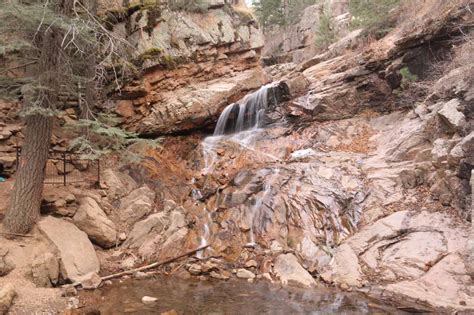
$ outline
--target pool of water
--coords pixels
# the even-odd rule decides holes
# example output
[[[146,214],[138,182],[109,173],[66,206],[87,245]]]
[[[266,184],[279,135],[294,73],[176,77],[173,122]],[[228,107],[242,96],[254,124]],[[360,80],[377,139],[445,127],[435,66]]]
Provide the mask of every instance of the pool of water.
[[[310,289],[303,289],[277,286],[265,282],[249,283],[245,281],[233,280],[225,282],[221,281],[195,281],[161,277],[151,280],[129,280],[102,288],[92,293],[85,293],[87,299],[93,298],[94,308],[98,309],[101,314],[160,314],[167,311],[174,310],[179,314],[286,314],[403,314],[394,308],[380,305],[356,293],[346,293],[324,288]],[[141,302],[143,296],[157,297],[158,301],[153,305],[146,305]]]

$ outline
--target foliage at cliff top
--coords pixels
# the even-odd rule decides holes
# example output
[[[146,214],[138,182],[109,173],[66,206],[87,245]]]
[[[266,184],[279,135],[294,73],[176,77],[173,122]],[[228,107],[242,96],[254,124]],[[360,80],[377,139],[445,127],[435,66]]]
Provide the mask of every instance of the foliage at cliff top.
[[[264,31],[270,30],[276,26],[285,26],[297,22],[300,18],[305,8],[318,2],[318,0],[255,0],[253,3],[253,9],[254,9],[260,24],[263,27]]]
[[[389,27],[390,21],[390,13],[400,4],[400,0],[349,0],[349,11],[352,16],[350,26],[355,29],[360,28],[373,29],[378,28],[377,32],[386,32]]]

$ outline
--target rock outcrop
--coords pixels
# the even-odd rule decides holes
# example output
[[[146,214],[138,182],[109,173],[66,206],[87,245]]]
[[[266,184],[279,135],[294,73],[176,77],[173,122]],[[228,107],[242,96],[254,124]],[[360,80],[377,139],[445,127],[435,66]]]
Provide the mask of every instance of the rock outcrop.
[[[414,13],[384,38],[356,51],[340,49],[319,55],[298,66],[271,68],[292,94],[292,100],[270,108],[264,114],[276,117],[277,124],[231,136],[209,139],[202,143],[202,155],[195,151],[200,136],[168,139],[169,145],[149,156],[166,170],[173,169],[161,159],[176,154],[180,157],[172,163],[174,171],[182,177],[190,176],[182,168],[190,167],[196,172],[187,180],[190,190],[172,198],[184,206],[172,221],[169,211],[158,212],[137,223],[124,246],[143,255],[154,251],[161,254],[170,222],[178,222],[179,242],[195,249],[201,244],[211,244],[203,255],[219,254],[236,263],[241,277],[251,274],[242,271],[250,259],[258,266],[250,270],[258,279],[270,272],[283,282],[315,285],[311,274],[317,274],[326,282],[348,289],[378,292],[391,299],[416,300],[428,309],[472,309],[473,295],[468,291],[468,268],[461,265],[469,239],[468,225],[464,220],[470,216],[470,191],[468,184],[472,167],[472,117],[469,100],[470,82],[469,71],[463,70],[459,89],[451,85],[453,73],[447,67],[437,76],[432,75],[433,67],[441,67],[430,55],[431,45],[447,35],[460,36],[456,29],[445,26],[471,17],[462,0],[455,3],[438,1],[422,3],[423,10]],[[449,297],[438,300],[424,289],[431,286],[450,291]],[[162,171],[145,173],[161,183],[169,181]],[[407,82],[406,67],[425,85]],[[202,265],[194,264],[187,270],[193,275],[202,276]],[[332,47],[349,47],[351,40],[345,38],[343,42]],[[438,47],[440,53],[453,53],[449,47]],[[449,65],[457,67],[455,60]]]
[[[130,225],[134,224],[138,221],[144,218],[151,213],[154,207],[155,193],[149,187],[145,185],[132,191],[126,196],[120,200],[120,208],[118,212],[120,219]]]
[[[139,147],[144,157],[140,163],[102,170],[101,191],[74,193],[81,202],[77,207],[75,197],[45,195],[44,212],[73,219],[43,218],[38,227],[56,248],[56,260],[46,254],[38,256],[33,266],[34,281],[43,286],[55,284],[61,276],[91,289],[99,285],[99,261],[90,240],[106,249],[116,244],[121,249],[100,251],[100,259],[129,270],[139,263],[179,256],[186,251],[208,245],[185,264],[185,276],[226,280],[233,276],[253,282],[263,279],[307,287],[317,285],[313,275],[327,284],[350,290],[358,290],[396,302],[407,301],[437,312],[452,310],[472,311],[474,307],[472,287],[474,250],[472,220],[472,176],[474,144],[472,101],[474,97],[472,67],[458,56],[457,50],[471,52],[468,47],[472,17],[467,0],[445,1],[425,1],[385,37],[352,50],[364,33],[359,30],[348,34],[326,51],[298,64],[280,64],[267,69],[289,91],[290,99],[275,100],[259,112],[246,112],[243,106],[232,107],[229,119],[262,119],[256,128],[235,134],[205,139],[202,130],[212,127],[222,109],[269,80],[258,63],[262,46],[261,35],[253,19],[242,8],[220,0],[208,2],[207,10],[196,12],[174,9],[164,0],[152,6],[132,2],[126,7],[112,6],[122,14],[109,25],[116,34],[130,40],[137,50],[134,62],[143,72],[116,91],[110,92],[124,127],[149,137],[164,135],[161,148]],[[299,62],[308,53],[312,30],[311,19],[306,17],[302,38],[284,38],[283,56]],[[10,141],[21,132],[1,128],[0,141]],[[5,265],[5,252],[0,252],[0,270]]]
[[[327,13],[327,18],[331,18],[331,23],[332,31],[337,34],[342,38],[348,33],[348,23],[351,17],[348,12],[348,0],[327,0],[316,4],[306,7],[297,21],[289,25],[279,26],[275,26],[265,34],[265,45],[262,52],[263,56],[263,62],[267,65],[271,65],[281,63],[291,63],[296,64],[304,62],[323,50],[324,47],[317,47],[317,37],[321,23],[326,23],[321,21],[323,15]],[[347,48],[351,48],[353,44],[347,43]],[[349,38],[355,38],[353,33]]]
[[[249,91],[259,88],[266,80],[263,72],[259,66],[258,61],[263,44],[263,37],[250,11],[241,5],[233,6],[225,0],[216,4],[206,4],[207,10],[199,14],[184,10],[176,10],[165,4],[150,7],[137,5],[127,12],[132,12],[124,22],[113,25],[114,32],[125,38],[137,48],[136,61],[143,70],[145,75],[121,88],[116,107],[117,113],[123,118],[125,126],[131,130],[144,134],[158,134],[173,133],[202,128],[216,120],[221,110],[227,105],[243,96]]]
[[[124,244],[126,248],[136,249],[139,254],[144,258],[159,257],[163,258],[165,257],[169,258],[178,253],[186,244],[186,238],[188,234],[188,230],[185,215],[185,209],[171,202],[163,211],[152,215],[145,219],[136,223],[133,228]]]

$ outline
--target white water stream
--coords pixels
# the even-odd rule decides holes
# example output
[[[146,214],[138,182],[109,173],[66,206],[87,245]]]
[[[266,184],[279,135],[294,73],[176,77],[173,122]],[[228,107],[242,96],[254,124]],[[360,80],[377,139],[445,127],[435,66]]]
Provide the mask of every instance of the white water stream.
[[[209,239],[211,235],[210,233],[210,229],[209,225],[212,224],[212,219],[210,213],[205,209],[207,216],[206,221],[203,226],[203,231],[199,247],[203,247],[208,245],[209,243]],[[200,251],[196,252],[196,257],[202,260],[205,249]]]
[[[263,116],[270,103],[278,104],[274,88],[280,83],[275,82],[263,86],[258,90],[245,96],[243,99],[236,103],[228,105],[221,114],[218,120],[213,136],[205,138],[202,144],[202,149],[204,160],[204,167],[201,172],[202,175],[212,174],[216,163],[218,159],[218,150],[223,148],[224,142],[237,144],[244,150],[249,150],[261,155],[263,155],[275,161],[280,160],[277,157],[255,149],[256,142],[264,129],[262,129]],[[265,200],[270,196],[274,179],[278,173],[280,169],[275,169],[269,180],[265,182],[262,195],[256,200],[254,205],[250,210],[248,219],[250,228],[249,242],[247,246],[255,246],[254,228],[253,228],[255,216]],[[207,223],[204,224],[202,233],[200,246],[204,246],[208,245],[210,234],[209,225],[213,223],[208,211],[208,216]],[[195,189],[193,192],[193,198],[198,201],[202,196],[201,192]],[[197,258],[202,258],[203,251],[197,253]]]
[[[248,223],[250,228],[249,235],[249,243],[246,244],[246,247],[253,247],[257,244],[255,242],[254,229],[254,225],[255,217],[257,213],[261,208],[263,204],[270,195],[271,197],[272,187],[280,171],[277,167],[276,169],[272,169],[273,174],[270,177],[268,181],[265,181],[263,188],[263,192],[261,196],[256,198],[254,206],[250,209],[249,218],[249,222]]]

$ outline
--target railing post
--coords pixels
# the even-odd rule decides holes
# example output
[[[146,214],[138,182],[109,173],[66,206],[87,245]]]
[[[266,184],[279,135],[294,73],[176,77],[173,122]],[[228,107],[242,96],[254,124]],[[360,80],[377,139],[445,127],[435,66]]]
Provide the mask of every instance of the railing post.
[[[66,153],[63,153],[63,183],[65,187],[66,185]]]

